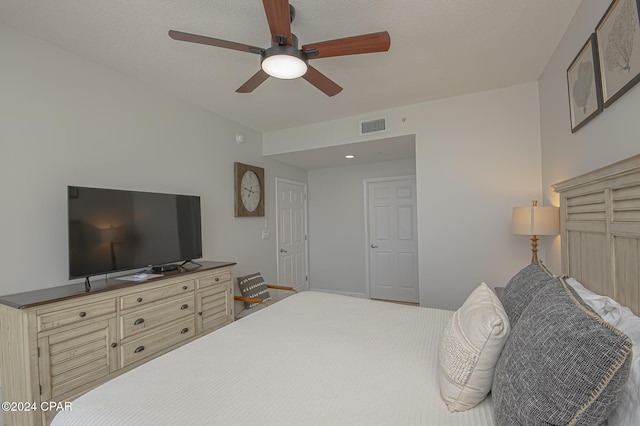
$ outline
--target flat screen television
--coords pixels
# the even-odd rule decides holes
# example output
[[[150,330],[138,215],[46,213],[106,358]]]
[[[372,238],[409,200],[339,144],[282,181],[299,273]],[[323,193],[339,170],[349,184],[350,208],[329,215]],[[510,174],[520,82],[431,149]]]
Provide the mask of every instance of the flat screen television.
[[[201,213],[199,196],[169,194],[72,186],[68,186],[68,195],[69,278],[78,278],[171,263],[180,261],[185,262],[202,257]]]

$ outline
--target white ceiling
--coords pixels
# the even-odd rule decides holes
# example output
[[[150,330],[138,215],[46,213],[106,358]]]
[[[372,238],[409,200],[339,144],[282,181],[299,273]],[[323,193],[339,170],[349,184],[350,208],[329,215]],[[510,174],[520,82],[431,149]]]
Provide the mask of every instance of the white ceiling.
[[[0,0],[0,23],[43,39],[95,62],[118,71],[254,129],[266,132],[463,94],[534,81],[538,78],[582,0],[290,0],[298,12],[291,28],[302,44],[385,30],[391,34],[390,52],[313,60],[312,65],[345,89],[331,99],[302,79],[287,81],[271,78],[250,94],[239,94],[234,91],[259,69],[259,55],[172,40],[166,33],[171,29],[265,47],[269,47],[270,35],[261,0]]]
[[[384,138],[375,140],[300,151],[271,155],[270,158],[308,170],[312,169],[345,166],[386,161],[399,160],[415,158],[415,135],[408,135],[389,138]],[[352,155],[353,158],[346,159],[345,155]]]

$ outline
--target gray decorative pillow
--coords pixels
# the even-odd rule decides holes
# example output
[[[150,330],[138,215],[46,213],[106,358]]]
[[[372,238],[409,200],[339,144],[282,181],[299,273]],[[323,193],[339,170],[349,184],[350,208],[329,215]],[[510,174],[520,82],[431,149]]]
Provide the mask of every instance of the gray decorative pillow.
[[[541,262],[535,262],[527,266],[518,272],[508,283],[500,297],[500,299],[508,316],[511,327],[515,326],[521,314],[533,298],[543,287],[548,282],[553,279],[553,275],[544,266]]]
[[[255,273],[247,276],[237,278],[239,289],[243,296],[248,297],[261,299],[268,302],[271,298],[267,285],[260,273]],[[244,302],[247,309],[250,309],[258,305],[257,303]]]
[[[610,413],[616,406],[619,394],[627,379],[632,359],[632,342],[624,333],[607,323],[589,308],[584,303],[561,278],[555,278],[546,284],[526,307],[512,331],[496,365],[492,389],[496,425],[510,425],[518,424],[591,425],[605,424]]]

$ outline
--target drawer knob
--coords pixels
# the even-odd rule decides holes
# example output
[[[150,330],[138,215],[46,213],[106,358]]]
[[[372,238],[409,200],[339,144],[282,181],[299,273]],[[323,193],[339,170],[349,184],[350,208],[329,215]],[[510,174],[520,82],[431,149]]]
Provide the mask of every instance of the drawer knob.
[[[143,299],[140,297],[136,299],[138,303],[142,302]]]
[[[79,316],[83,318],[86,316],[86,312],[83,311],[79,313]]]
[[[199,314],[197,315],[202,316],[203,314],[203,312],[201,311],[197,313]]]
[[[189,306],[188,304],[183,304],[180,309],[183,310],[187,309]]]
[[[215,282],[219,282],[220,278],[218,277],[217,276],[214,280]]]
[[[138,346],[134,351],[134,353],[138,353],[143,351],[146,348],[143,346]]]
[[[183,328],[180,333],[183,334],[187,333],[189,330],[188,328]]]
[[[182,287],[184,289],[182,290],[187,290],[188,289],[188,285],[187,287],[186,285]]]
[[[116,348],[117,347],[117,343],[113,343],[110,345],[112,348]]]
[[[144,323],[146,321],[142,318],[137,319],[134,323],[134,325],[139,325]]]

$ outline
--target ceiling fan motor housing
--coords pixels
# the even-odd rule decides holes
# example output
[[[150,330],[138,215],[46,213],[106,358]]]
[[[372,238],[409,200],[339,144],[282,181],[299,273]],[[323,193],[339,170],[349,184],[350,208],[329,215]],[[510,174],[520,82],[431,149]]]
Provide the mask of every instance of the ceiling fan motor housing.
[[[290,22],[291,24],[294,20],[295,16],[295,9],[293,5],[289,4],[289,10]]]

